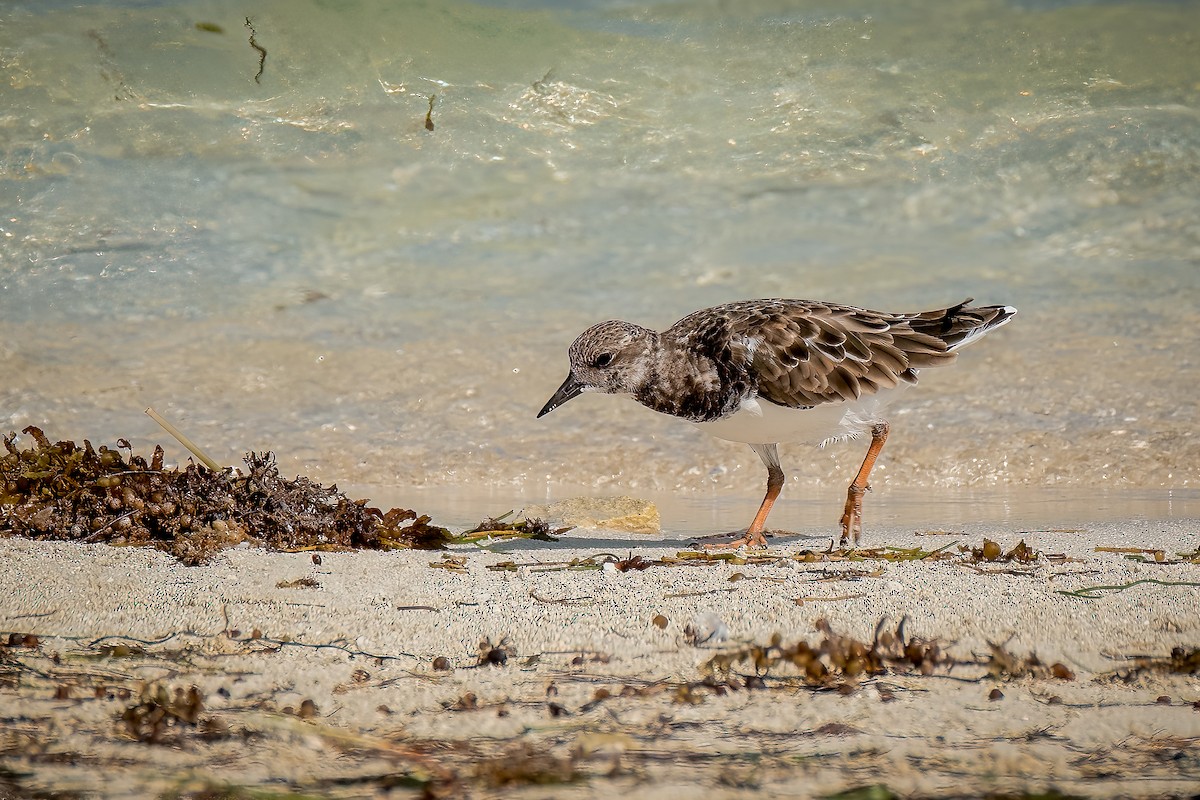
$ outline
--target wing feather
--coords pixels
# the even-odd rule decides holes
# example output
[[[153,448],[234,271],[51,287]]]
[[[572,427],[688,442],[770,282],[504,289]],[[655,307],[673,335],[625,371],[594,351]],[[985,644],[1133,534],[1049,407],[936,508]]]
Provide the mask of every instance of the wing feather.
[[[794,300],[759,300],[738,302],[699,311],[677,322],[663,335],[679,343],[724,342],[725,366],[747,381],[760,398],[788,407],[805,407],[857,398],[905,383],[916,383],[918,369],[950,363],[955,359],[954,350],[1006,322],[1016,311],[1008,306],[969,307],[970,299],[951,307],[910,314],[895,314],[830,303]]]
[[[779,300],[729,304],[726,308],[728,323],[736,334],[756,342],[750,366],[760,397],[783,406],[800,407],[854,399],[905,383],[915,382],[918,369],[950,363],[955,357],[954,348],[981,334],[980,330],[1007,320],[996,321],[1000,307],[968,308],[967,304],[916,314],[891,314],[829,303]]]

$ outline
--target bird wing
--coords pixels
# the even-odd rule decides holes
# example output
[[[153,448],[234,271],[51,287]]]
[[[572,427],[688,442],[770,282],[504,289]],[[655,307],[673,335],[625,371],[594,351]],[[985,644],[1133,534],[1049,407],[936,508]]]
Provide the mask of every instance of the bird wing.
[[[758,396],[786,407],[802,407],[856,399],[902,383],[915,383],[918,368],[948,363],[955,358],[947,333],[960,333],[953,316],[966,305],[919,314],[893,314],[828,303],[778,300],[769,303],[735,304],[728,318],[734,335],[746,342],[751,352],[750,369],[757,382]]]

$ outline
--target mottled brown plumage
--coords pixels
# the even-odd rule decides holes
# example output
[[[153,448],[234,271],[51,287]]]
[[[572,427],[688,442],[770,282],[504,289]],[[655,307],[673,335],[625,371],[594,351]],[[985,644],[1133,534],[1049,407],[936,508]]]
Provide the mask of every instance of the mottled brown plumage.
[[[1013,311],[1005,307],[968,308],[969,300],[949,308],[914,314],[892,314],[822,302],[781,300],[758,300],[732,303],[696,312],[674,324],[662,334],[663,341],[678,342],[678,350],[719,355],[722,390],[746,391],[742,384],[773,403],[792,408],[809,407],[831,402],[850,401],[902,383],[916,383],[918,369],[952,363],[955,348],[1007,320]],[[720,414],[722,403],[707,404],[706,421]],[[744,342],[758,340],[752,353]]]
[[[585,391],[630,395],[648,408],[694,422],[714,436],[751,444],[769,469],[768,494],[742,543],[765,544],[761,528],[783,482],[775,444],[782,441],[822,442],[872,433],[872,448],[849,493],[843,521],[843,543],[860,530],[861,498],[869,472],[888,432],[882,415],[883,394],[917,382],[919,370],[951,363],[956,357],[955,350],[1008,321],[1017,310],[1007,306],[969,307],[970,299],[951,307],[924,312],[895,314],[817,301],[771,299],[736,302],[694,312],[660,333],[623,321],[602,322],[581,334],[570,347],[570,375],[539,413],[539,417]]]

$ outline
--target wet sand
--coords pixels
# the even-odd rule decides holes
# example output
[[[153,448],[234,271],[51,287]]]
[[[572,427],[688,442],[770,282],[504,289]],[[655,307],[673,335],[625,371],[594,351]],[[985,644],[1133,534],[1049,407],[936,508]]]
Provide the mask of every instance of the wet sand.
[[[87,796],[148,796],[232,786],[234,792],[293,790],[335,797],[404,796],[422,786],[432,793],[542,797],[628,796],[666,798],[701,786],[706,796],[820,796],[877,783],[900,795],[1060,792],[1093,797],[1188,796],[1200,780],[1197,675],[1149,671],[1131,676],[1132,656],[1168,656],[1175,647],[1197,647],[1200,520],[1092,522],[1055,530],[975,525],[948,535],[876,528],[865,545],[952,551],[993,539],[1006,551],[1022,539],[1043,555],[1035,563],[973,563],[964,555],[946,560],[801,562],[791,556],[829,541],[795,533],[774,537],[769,562],[659,565],[640,571],[598,566],[606,553],[655,561],[690,549],[681,536],[578,529],[557,543],[523,541],[446,552],[334,553],[272,553],[236,548],[202,567],[186,568],[151,550],[0,540],[0,627],[7,633],[37,634],[37,646],[0,649],[0,796],[77,791]],[[749,663],[705,686],[708,660],[780,634],[784,643],[820,640],[819,618],[839,634],[870,642],[882,618],[888,631],[904,618],[906,636],[934,639],[959,662],[986,661],[993,642],[1021,660],[1034,652],[1045,666],[1060,662],[1073,676],[990,677],[980,663],[856,678],[845,692],[807,688],[792,668],[776,665],[756,684]],[[166,703],[196,723],[161,727],[159,744],[136,741],[153,735],[146,705],[133,713],[147,686],[167,688]],[[200,690],[201,709],[168,699],[193,685]],[[1060,594],[1100,586],[1090,597]]]

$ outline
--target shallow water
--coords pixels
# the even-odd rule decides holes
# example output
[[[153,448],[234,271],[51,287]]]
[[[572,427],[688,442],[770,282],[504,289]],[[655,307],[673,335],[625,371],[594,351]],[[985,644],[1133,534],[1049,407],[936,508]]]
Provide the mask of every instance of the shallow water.
[[[756,502],[763,474],[753,453],[617,399],[588,395],[537,421],[533,416],[566,374],[566,345],[587,325],[613,316],[664,327],[695,308],[753,296],[813,297],[893,310],[932,308],[970,297],[1021,308],[1013,323],[963,352],[956,367],[928,372],[892,415],[893,433],[873,480],[875,487],[939,497],[1132,492],[1159,499],[1200,486],[1197,327],[1200,322],[1200,86],[1195,69],[1200,3],[859,3],[841,8],[805,3],[427,3],[279,1],[257,4],[248,28],[243,4],[8,2],[0,13],[0,369],[0,427],[42,426],[51,437],[172,444],[141,410],[153,405],[225,464],[249,450],[275,450],[285,471],[358,488],[374,497],[453,517],[498,498],[541,500],[571,491],[643,495],[662,503]],[[790,496],[836,499],[863,454],[854,443],[818,450],[783,447]],[[771,517],[780,527],[809,525],[802,501]]]

